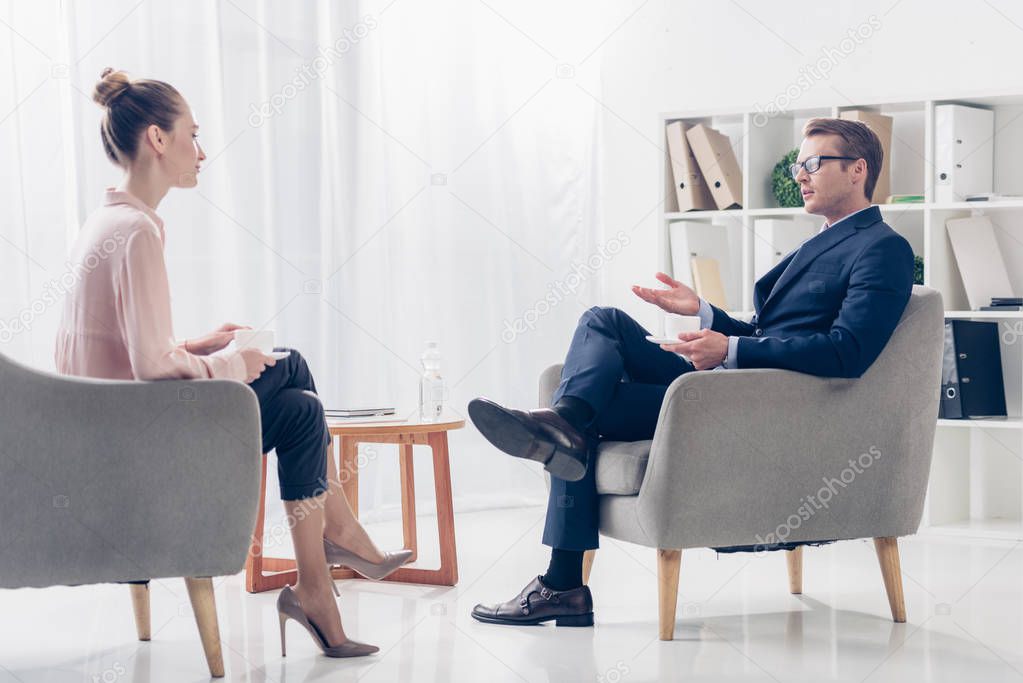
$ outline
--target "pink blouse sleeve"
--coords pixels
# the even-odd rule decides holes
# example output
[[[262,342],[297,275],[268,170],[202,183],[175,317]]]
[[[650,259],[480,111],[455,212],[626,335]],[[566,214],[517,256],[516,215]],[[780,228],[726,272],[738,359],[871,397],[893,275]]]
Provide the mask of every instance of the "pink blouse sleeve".
[[[244,361],[240,354],[230,352],[199,356],[186,352],[175,340],[172,328],[169,286],[161,238],[146,226],[132,233],[127,240],[123,264],[118,275],[120,321],[134,377],[139,380],[213,378],[231,379],[244,382],[246,378]]]

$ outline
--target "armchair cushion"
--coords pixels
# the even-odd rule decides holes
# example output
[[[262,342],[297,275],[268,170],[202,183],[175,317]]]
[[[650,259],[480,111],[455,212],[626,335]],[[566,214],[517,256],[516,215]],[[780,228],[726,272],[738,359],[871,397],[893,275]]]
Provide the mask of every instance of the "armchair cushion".
[[[602,495],[635,495],[639,493],[647,467],[652,440],[644,440],[633,442],[623,442],[607,441],[599,444],[595,460],[596,466],[596,485],[598,493]]]

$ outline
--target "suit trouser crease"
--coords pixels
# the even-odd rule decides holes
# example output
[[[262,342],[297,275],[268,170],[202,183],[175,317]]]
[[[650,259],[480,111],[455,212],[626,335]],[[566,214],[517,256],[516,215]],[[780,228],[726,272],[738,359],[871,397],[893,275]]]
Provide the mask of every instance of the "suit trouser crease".
[[[616,308],[592,307],[581,316],[568,350],[560,383],[552,398],[552,405],[564,396],[572,396],[585,401],[593,408],[595,416],[587,428],[592,443],[607,441],[632,441],[652,439],[667,387],[680,375],[696,369],[679,355],[664,350],[645,339],[650,333],[624,312]],[[585,476],[580,481],[570,482],[552,476],[543,539],[544,545],[569,550],[597,549],[599,521],[594,445]]]

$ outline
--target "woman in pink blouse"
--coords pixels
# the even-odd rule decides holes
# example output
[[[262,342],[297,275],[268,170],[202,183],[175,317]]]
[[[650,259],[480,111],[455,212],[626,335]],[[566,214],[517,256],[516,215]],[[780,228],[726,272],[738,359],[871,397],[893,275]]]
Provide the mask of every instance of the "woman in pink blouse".
[[[71,256],[81,280],[67,297],[56,349],[57,368],[62,373],[89,377],[138,380],[224,378],[249,383],[260,402],[263,451],[276,450],[281,491],[295,548],[299,579],[294,588],[286,587],[278,598],[283,655],[285,623],[290,617],[303,625],[327,656],[342,657],[369,655],[379,648],[347,639],[334,596],[327,564],[344,564],[371,578],[381,579],[407,561],[412,551],[380,552],[352,513],[339,480],[334,461],[327,456],[330,438],[310,370],[297,350],[279,362],[256,349],[227,347],[239,325],[227,324],[202,337],[177,343],[173,335],[168,277],[164,257],[165,226],[155,210],[170,188],[194,188],[205,155],[197,140],[198,128],[186,100],[171,85],[155,80],[130,80],[125,73],[107,68],[95,88],[94,99],[104,110],[100,139],[109,158],[126,172],[118,188],[108,190],[102,206],[91,214],[82,228]]]

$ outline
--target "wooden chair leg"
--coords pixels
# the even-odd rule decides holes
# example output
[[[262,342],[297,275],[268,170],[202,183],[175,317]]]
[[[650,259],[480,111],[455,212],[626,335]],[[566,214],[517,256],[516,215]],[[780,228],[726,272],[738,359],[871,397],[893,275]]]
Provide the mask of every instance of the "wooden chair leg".
[[[590,575],[595,557],[596,550],[592,549],[584,552],[582,568],[582,579],[584,585],[588,585]]]
[[[883,581],[890,605],[893,621],[897,623],[905,623],[906,616],[897,537],[880,537],[873,539],[880,566]]]
[[[676,612],[681,556],[681,550],[658,549],[658,590],[659,612],[659,638],[663,641],[673,640]]]
[[[212,580],[211,578],[196,578],[186,577],[185,581],[211,676],[217,678],[224,676],[224,667]]]
[[[136,627],[138,638],[141,641],[149,641],[151,637],[151,619],[149,586],[148,582],[144,584],[131,584],[130,588]]]
[[[790,594],[802,594],[802,575],[803,553],[803,546],[798,546],[795,548],[786,552],[788,570]]]

